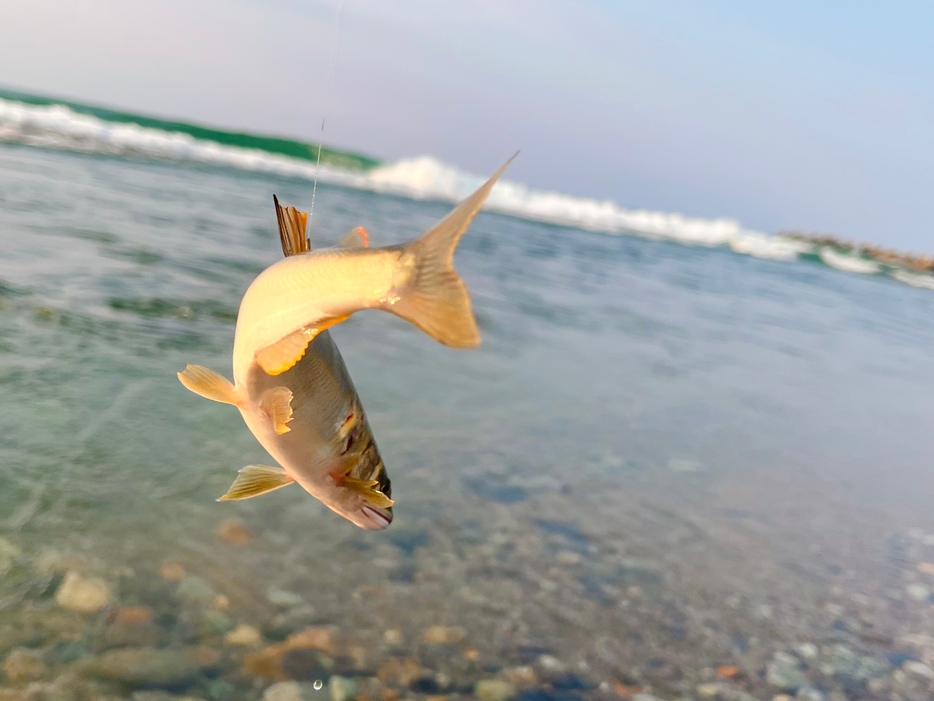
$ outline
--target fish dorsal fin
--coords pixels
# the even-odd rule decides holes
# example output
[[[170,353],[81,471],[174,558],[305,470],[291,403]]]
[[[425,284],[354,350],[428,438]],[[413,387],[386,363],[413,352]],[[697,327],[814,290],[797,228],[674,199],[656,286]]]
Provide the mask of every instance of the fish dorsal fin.
[[[337,246],[343,248],[347,249],[364,248],[369,247],[369,236],[367,231],[362,227],[357,226],[338,242]]]
[[[247,499],[267,493],[289,485],[295,481],[280,467],[257,465],[248,465],[240,470],[238,475],[234,482],[225,494],[216,501],[229,501]]]
[[[290,206],[285,208],[281,206],[275,194],[274,199],[279,230],[280,240],[283,252],[286,257],[301,254],[310,250],[310,243],[306,234],[308,214]]]
[[[305,326],[287,335],[278,341],[257,351],[254,357],[257,363],[269,375],[276,376],[292,368],[304,355],[309,344],[320,332],[349,318],[350,314],[321,320],[313,325]]]

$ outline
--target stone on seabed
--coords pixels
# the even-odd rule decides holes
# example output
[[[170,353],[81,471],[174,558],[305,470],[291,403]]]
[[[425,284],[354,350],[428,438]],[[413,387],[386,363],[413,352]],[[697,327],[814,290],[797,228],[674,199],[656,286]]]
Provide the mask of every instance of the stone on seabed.
[[[250,647],[259,645],[262,641],[262,636],[259,630],[253,626],[246,624],[241,624],[226,634],[224,639],[226,644],[233,646]]]
[[[497,679],[485,679],[477,682],[474,693],[479,701],[508,701],[514,697],[516,693],[515,687],[508,682]]]
[[[37,652],[23,648],[18,648],[9,653],[3,665],[3,671],[10,682],[18,683],[36,681],[45,676],[48,669]]]
[[[274,684],[267,688],[263,697],[264,701],[302,701],[302,689],[300,683],[293,681],[287,681]]]
[[[68,610],[84,613],[95,613],[105,608],[110,601],[110,590],[105,581],[95,578],[86,578],[75,571],[69,571],[56,592],[55,599],[58,604]]]
[[[221,522],[215,532],[216,536],[220,539],[234,546],[245,546],[250,542],[251,536],[250,532],[244,523],[240,519],[232,518]]]
[[[461,642],[466,638],[466,633],[462,628],[442,626],[438,625],[427,628],[423,633],[423,642],[431,644],[456,644]]]
[[[338,676],[331,676],[329,681],[328,688],[331,701],[351,701],[356,697],[358,688],[355,680],[346,677]]]
[[[87,664],[86,671],[89,675],[120,681],[127,684],[138,686],[171,687],[193,679],[205,665],[198,660],[196,655],[188,654],[184,651],[141,648],[116,650],[104,654]]]
[[[807,678],[802,671],[796,658],[784,652],[777,652],[768,666],[766,679],[769,685],[784,691],[794,692],[799,688],[808,684]]]

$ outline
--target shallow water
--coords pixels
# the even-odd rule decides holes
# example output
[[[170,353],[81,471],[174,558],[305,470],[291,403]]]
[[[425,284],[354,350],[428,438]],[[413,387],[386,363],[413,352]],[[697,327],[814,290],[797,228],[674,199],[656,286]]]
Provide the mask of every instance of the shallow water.
[[[295,488],[239,504],[216,503],[242,465],[269,460],[234,410],[187,393],[174,374],[191,361],[228,373],[237,305],[253,276],[281,257],[270,196],[301,206],[310,202],[311,183],[255,174],[6,146],[0,150],[0,535],[14,554],[0,560],[0,656],[17,646],[35,649],[49,665],[45,680],[127,645],[173,649],[202,644],[223,655],[210,672],[170,686],[177,693],[214,699],[258,698],[272,681],[334,673],[361,680],[406,696],[468,694],[476,681],[531,663],[534,677],[515,684],[557,698],[627,695],[614,681],[669,699],[699,694],[698,685],[717,683],[720,698],[769,698],[780,690],[768,672],[774,653],[813,641],[820,657],[798,656],[809,682],[824,693],[860,698],[913,698],[898,675],[903,661],[934,662],[931,597],[921,590],[934,582],[919,564],[934,560],[934,431],[934,294],[885,279],[851,276],[814,264],[756,260],[729,252],[537,224],[492,214],[480,214],[459,249],[456,264],[471,290],[485,343],[471,353],[445,349],[396,317],[361,312],[333,332],[357,386],[394,485],[396,521],[385,533],[363,533]],[[375,245],[405,241],[445,214],[449,206],[328,186],[319,188],[311,242],[328,244],[356,225],[366,226]],[[269,644],[307,626],[332,626],[337,643],[272,678],[242,668],[244,649],[224,643],[224,633],[237,622],[256,626]],[[108,609],[58,622],[55,592],[66,570],[105,580],[111,590]],[[133,604],[156,612],[150,638],[113,638],[115,610]],[[422,682],[401,683],[385,670],[388,659],[417,659]],[[839,646],[880,665],[874,674],[841,671]],[[241,518],[250,542],[234,546],[214,532],[226,518]],[[101,694],[128,697],[140,684],[105,676]],[[179,563],[187,574],[180,585],[159,575],[164,561]],[[435,624],[462,629],[449,644],[430,642]],[[63,641],[80,645],[66,662],[55,656]],[[717,665],[736,665],[738,677],[716,677]],[[270,589],[291,592],[303,601],[284,604]]]

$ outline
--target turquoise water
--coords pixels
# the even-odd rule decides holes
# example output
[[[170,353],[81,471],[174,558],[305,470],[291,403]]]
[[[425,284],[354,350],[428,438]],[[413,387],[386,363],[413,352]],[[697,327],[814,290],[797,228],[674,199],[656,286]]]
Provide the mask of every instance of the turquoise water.
[[[273,681],[242,669],[243,649],[224,644],[223,634],[237,623],[256,626],[268,645],[308,625],[335,627],[345,647],[284,676],[310,682],[311,669],[389,688],[405,697],[470,694],[476,681],[532,664],[535,681],[517,682],[517,693],[594,698],[613,694],[613,679],[670,699],[694,695],[719,664],[743,669],[730,688],[764,699],[778,692],[765,673],[775,652],[800,644],[841,645],[882,665],[851,683],[819,660],[804,670],[817,688],[875,698],[872,683],[898,685],[896,651],[923,661],[930,650],[907,636],[924,632],[932,611],[919,564],[933,560],[934,432],[934,295],[879,277],[853,276],[811,263],[758,260],[728,251],[596,233],[483,213],[462,241],[455,263],[471,290],[485,343],[474,352],[447,350],[396,317],[361,312],[333,332],[363,401],[394,486],[395,521],[385,533],[362,532],[294,488],[238,504],[216,503],[242,465],[269,461],[234,410],[187,393],[174,374],[191,361],[229,373],[235,318],[241,294],[260,271],[280,257],[271,197],[307,208],[312,183],[244,172],[0,145],[0,537],[13,548],[0,583],[0,653],[23,646],[47,659],[46,682],[119,646],[174,650],[198,644],[221,653],[213,672],[168,685],[174,693],[216,699],[259,698]],[[379,246],[411,238],[445,214],[449,205],[319,185],[311,242],[327,244],[362,224]],[[59,621],[55,592],[65,570],[100,578],[110,586],[110,609]],[[114,645],[109,626],[117,606],[144,605],[155,611],[155,631]],[[431,682],[370,681],[390,659],[416,659]],[[250,542],[235,546],[214,535],[220,522],[240,518]],[[437,624],[463,629],[457,644],[431,644],[424,631]],[[185,588],[158,574],[166,560],[183,565]],[[139,683],[108,679],[105,695],[128,697]],[[302,604],[280,604],[270,588],[293,593]],[[62,662],[62,641],[79,646]]]

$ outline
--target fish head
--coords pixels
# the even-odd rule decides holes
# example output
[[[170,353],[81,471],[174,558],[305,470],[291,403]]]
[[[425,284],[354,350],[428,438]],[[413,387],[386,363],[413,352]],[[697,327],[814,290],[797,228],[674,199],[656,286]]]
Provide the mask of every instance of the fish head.
[[[365,502],[361,498],[361,503],[358,504],[356,509],[338,512],[356,525],[366,530],[377,531],[387,528],[391,523],[393,518],[392,507],[385,508],[375,506]]]
[[[370,443],[367,449],[359,457],[343,479],[336,480],[332,498],[327,505],[334,511],[361,528],[373,531],[383,530],[389,526],[393,519],[393,512],[391,496],[391,484],[384,465],[374,444]]]

